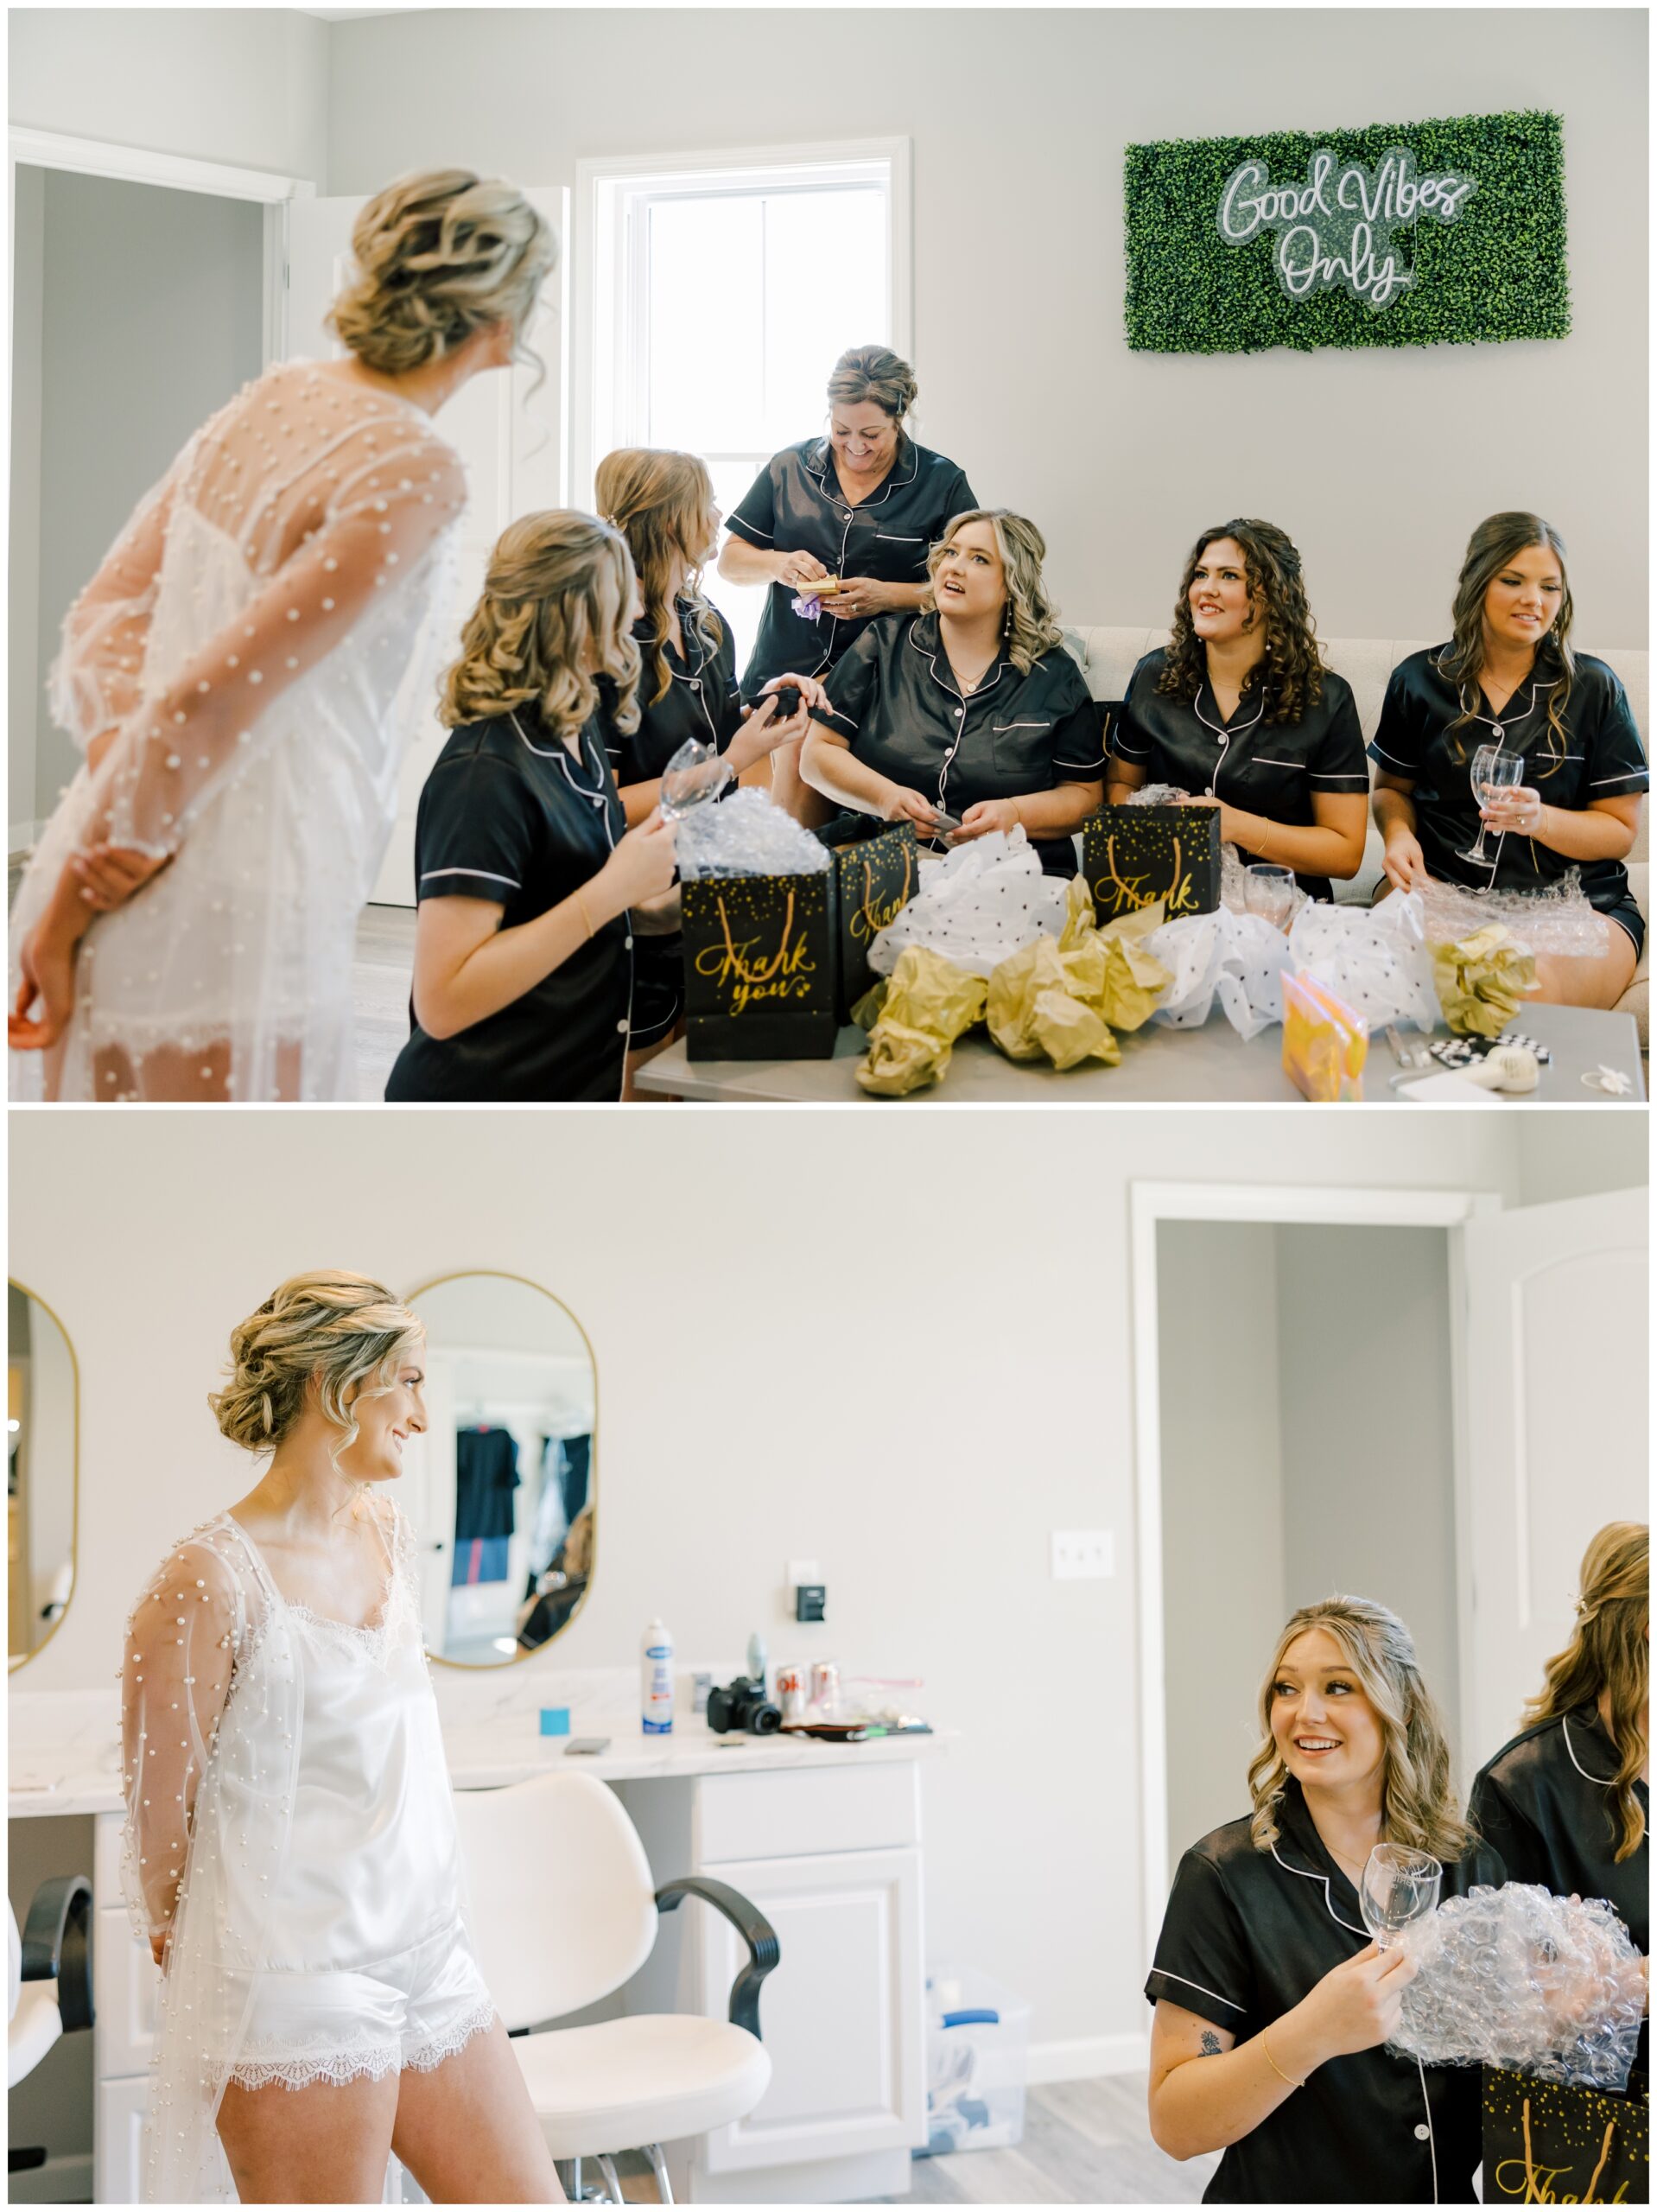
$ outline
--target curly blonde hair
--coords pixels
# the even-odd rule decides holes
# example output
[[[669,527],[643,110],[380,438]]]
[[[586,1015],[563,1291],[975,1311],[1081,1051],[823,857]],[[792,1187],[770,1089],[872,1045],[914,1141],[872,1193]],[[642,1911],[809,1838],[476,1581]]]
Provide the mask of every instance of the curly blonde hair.
[[[419,171],[397,180],[366,201],[352,228],[356,275],[328,310],[327,326],[366,366],[387,376],[403,375],[454,352],[480,330],[505,321],[521,348],[543,282],[557,262],[558,242],[548,222],[517,188],[504,181],[482,180],[468,169]]]
[[[1263,696],[1263,721],[1267,728],[1299,722],[1306,708],[1320,700],[1324,673],[1304,582],[1300,555],[1286,532],[1267,521],[1239,518],[1201,534],[1184,564],[1158,693],[1193,702],[1207,674],[1206,650],[1193,626],[1189,596],[1197,569],[1210,544],[1229,537],[1241,549],[1251,609],[1248,626],[1263,620],[1266,652],[1244,679],[1241,698]]]
[[[1631,1857],[1645,1838],[1646,1824],[1635,1787],[1647,1760],[1649,1644],[1648,1524],[1614,1522],[1597,1531],[1583,1559],[1574,1630],[1566,1648],[1546,1662],[1544,1690],[1526,1707],[1525,1726],[1567,1714],[1609,1693],[1612,1737],[1619,1758],[1609,1801],[1617,1864]]]
[[[549,730],[564,741],[573,739],[600,705],[596,676],[608,676],[617,686],[613,721],[624,734],[638,729],[640,655],[630,632],[635,577],[626,540],[620,531],[594,517],[572,511],[545,511],[522,518],[503,532],[492,554],[482,594],[464,628],[460,657],[445,674],[440,712],[449,728],[498,716],[523,705],[534,705]]]
[[[317,1408],[341,1433],[331,1452],[334,1461],[356,1440],[359,1427],[351,1407],[356,1400],[389,1388],[409,1347],[424,1336],[420,1319],[381,1283],[352,1272],[329,1269],[300,1274],[284,1282],[231,1333],[227,1385],[207,1398],[222,1434],[246,1450],[260,1454],[273,1450],[299,1421],[314,1384]]]
[[[1005,646],[1008,657],[1024,675],[1045,654],[1063,642],[1042,576],[1046,549],[1044,536],[1032,522],[1006,509],[980,509],[962,512],[949,519],[941,539],[930,548],[927,559],[929,588],[924,606],[936,611],[936,577],[944,553],[963,527],[979,521],[989,524],[1003,567],[1006,597]]]
[[[918,386],[912,367],[887,347],[870,345],[848,348],[838,359],[828,382],[827,395],[830,406],[871,402],[879,406],[901,428],[917,401]]]
[[[1384,1606],[1360,1598],[1338,1595],[1298,1610],[1286,1624],[1260,1688],[1259,1717],[1263,1737],[1247,1774],[1252,1799],[1251,1834],[1255,1849],[1267,1852],[1279,1832],[1276,1812],[1290,1777],[1272,1728],[1273,1691],[1286,1650],[1309,1630],[1322,1629],[1335,1638],[1375,1713],[1383,1739],[1381,1839],[1427,1852],[1442,1861],[1453,1862],[1464,1856],[1475,1839],[1460,1815],[1451,1785],[1450,1754],[1443,1721],[1421,1676],[1412,1637],[1401,1619]]]
[[[689,564],[679,588],[689,608],[687,624],[709,655],[717,651],[725,632],[719,615],[702,594],[699,555],[705,549],[715,509],[711,476],[698,455],[665,449],[622,448],[606,455],[595,474],[595,496],[604,519],[625,537],[651,635],[649,640],[652,706],[667,694],[672,681],[667,657],[670,623],[669,588],[672,571],[681,560]]]

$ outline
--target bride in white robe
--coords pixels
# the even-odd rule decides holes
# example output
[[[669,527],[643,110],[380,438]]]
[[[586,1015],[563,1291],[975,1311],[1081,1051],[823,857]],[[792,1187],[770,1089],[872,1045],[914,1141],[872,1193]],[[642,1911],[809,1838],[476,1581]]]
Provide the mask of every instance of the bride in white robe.
[[[557,249],[545,221],[516,188],[454,169],[403,179],[366,203],[352,234],[359,275],[332,310],[345,359],[275,365],[202,426],[141,505],[67,616],[50,690],[54,714],[86,754],[32,855],[12,916],[12,1096],[80,1100],[327,1100],[352,1095],[350,972],[355,932],[394,823],[398,766],[432,682],[454,528],[466,499],[460,461],[432,428],[432,416],[472,376],[513,359]]]

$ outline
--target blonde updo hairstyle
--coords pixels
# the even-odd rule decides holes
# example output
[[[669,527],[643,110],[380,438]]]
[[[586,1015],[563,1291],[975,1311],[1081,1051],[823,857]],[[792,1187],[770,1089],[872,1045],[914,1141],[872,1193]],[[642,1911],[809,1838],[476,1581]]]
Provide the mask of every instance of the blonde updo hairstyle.
[[[963,527],[979,522],[989,524],[1003,567],[1006,597],[1004,631],[1007,657],[1025,675],[1044,655],[1063,643],[1043,580],[1045,540],[1035,524],[1007,509],[964,511],[949,519],[941,539],[930,548],[927,559],[929,586],[925,607],[936,612],[936,576],[946,550]]]
[[[1275,1686],[1287,1650],[1301,1636],[1322,1629],[1335,1640],[1375,1714],[1383,1743],[1381,1839],[1422,1850],[1448,1864],[1464,1856],[1474,1839],[1460,1815],[1451,1783],[1451,1759],[1444,1722],[1422,1677],[1411,1633],[1399,1617],[1383,1605],[1355,1597],[1338,1595],[1300,1609],[1286,1623],[1260,1687],[1258,1712],[1263,1737],[1247,1774],[1252,1799],[1251,1838],[1255,1850],[1268,1852],[1279,1833],[1278,1811],[1291,1779],[1272,1726]]]
[[[398,1365],[424,1332],[417,1316],[379,1282],[347,1270],[318,1270],[287,1281],[231,1333],[227,1386],[207,1398],[222,1434],[251,1452],[270,1452],[290,1433],[311,1402],[341,1433],[330,1453],[336,1463],[359,1434],[352,1403],[392,1387]]]
[[[622,448],[607,454],[596,469],[595,494],[603,518],[625,537],[651,635],[648,640],[651,706],[667,694],[672,680],[668,661],[670,578],[681,562],[688,564],[680,589],[688,607],[687,624],[708,655],[717,652],[724,633],[719,615],[702,594],[700,557],[707,545],[715,509],[712,481],[704,462],[695,454],[667,449]]]
[[[326,320],[341,342],[369,368],[387,376],[402,376],[454,353],[482,329],[505,321],[513,333],[517,359],[534,359],[521,350],[541,289],[557,260],[557,239],[543,217],[515,186],[457,168],[422,171],[399,179],[372,197],[359,213],[352,234],[356,275],[333,303]]]
[[[837,361],[828,382],[827,395],[831,408],[837,404],[856,404],[870,402],[880,407],[902,430],[906,417],[916,404],[918,386],[912,368],[890,349],[875,345],[848,348]]]
[[[522,518],[502,533],[491,557],[482,595],[465,626],[460,657],[445,676],[440,715],[451,728],[533,705],[549,730],[563,740],[574,739],[600,703],[596,675],[609,676],[617,689],[612,718],[618,730],[629,734],[638,728],[639,651],[630,632],[635,585],[632,563],[625,535],[599,518],[574,511],[543,511]]]

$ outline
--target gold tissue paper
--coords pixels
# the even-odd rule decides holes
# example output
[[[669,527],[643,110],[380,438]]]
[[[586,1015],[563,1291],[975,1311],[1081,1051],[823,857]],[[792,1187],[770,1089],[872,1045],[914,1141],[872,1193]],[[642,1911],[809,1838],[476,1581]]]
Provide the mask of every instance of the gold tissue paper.
[[[1503,924],[1491,924],[1457,942],[1432,944],[1434,978],[1442,1012],[1452,1033],[1495,1037],[1507,1028],[1535,982],[1535,957],[1515,939]]]
[[[1024,1061],[1046,1056],[1061,1071],[1091,1057],[1115,1065],[1121,1057],[1113,1030],[1133,1031],[1145,1023],[1171,979],[1169,970],[1145,950],[1141,941],[1162,924],[1161,903],[1124,914],[1101,930],[1095,926],[1092,896],[1080,875],[1068,885],[1068,915],[1057,941],[1044,935],[1000,964],[990,977],[987,1010],[991,1035],[1008,1057]]]
[[[954,1040],[983,1017],[987,986],[983,979],[969,975],[928,948],[912,945],[902,950],[890,978],[860,1001],[853,1017],[867,1027],[866,1014],[873,1014],[867,1053],[854,1070],[859,1086],[876,1096],[902,1096],[941,1080],[949,1065]]]

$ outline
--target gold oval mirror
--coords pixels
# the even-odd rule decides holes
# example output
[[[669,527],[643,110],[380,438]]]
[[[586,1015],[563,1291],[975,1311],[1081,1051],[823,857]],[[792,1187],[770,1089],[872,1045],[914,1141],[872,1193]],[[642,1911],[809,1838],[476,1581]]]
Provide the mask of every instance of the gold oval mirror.
[[[526,1279],[492,1270],[443,1276],[416,1290],[408,1300],[425,1322],[428,1431],[410,1442],[398,1491],[421,1544],[422,1611],[428,1651],[448,1663],[473,1667],[509,1664],[539,1649],[566,1626],[586,1598],[594,1560],[596,1375],[590,1344],[573,1314],[555,1295]]]
[[[78,1515],[78,1370],[72,1346],[55,1313],[26,1287],[8,1279],[9,1510],[9,1665],[15,1669],[34,1656],[54,1633],[69,1604],[75,1576]]]

